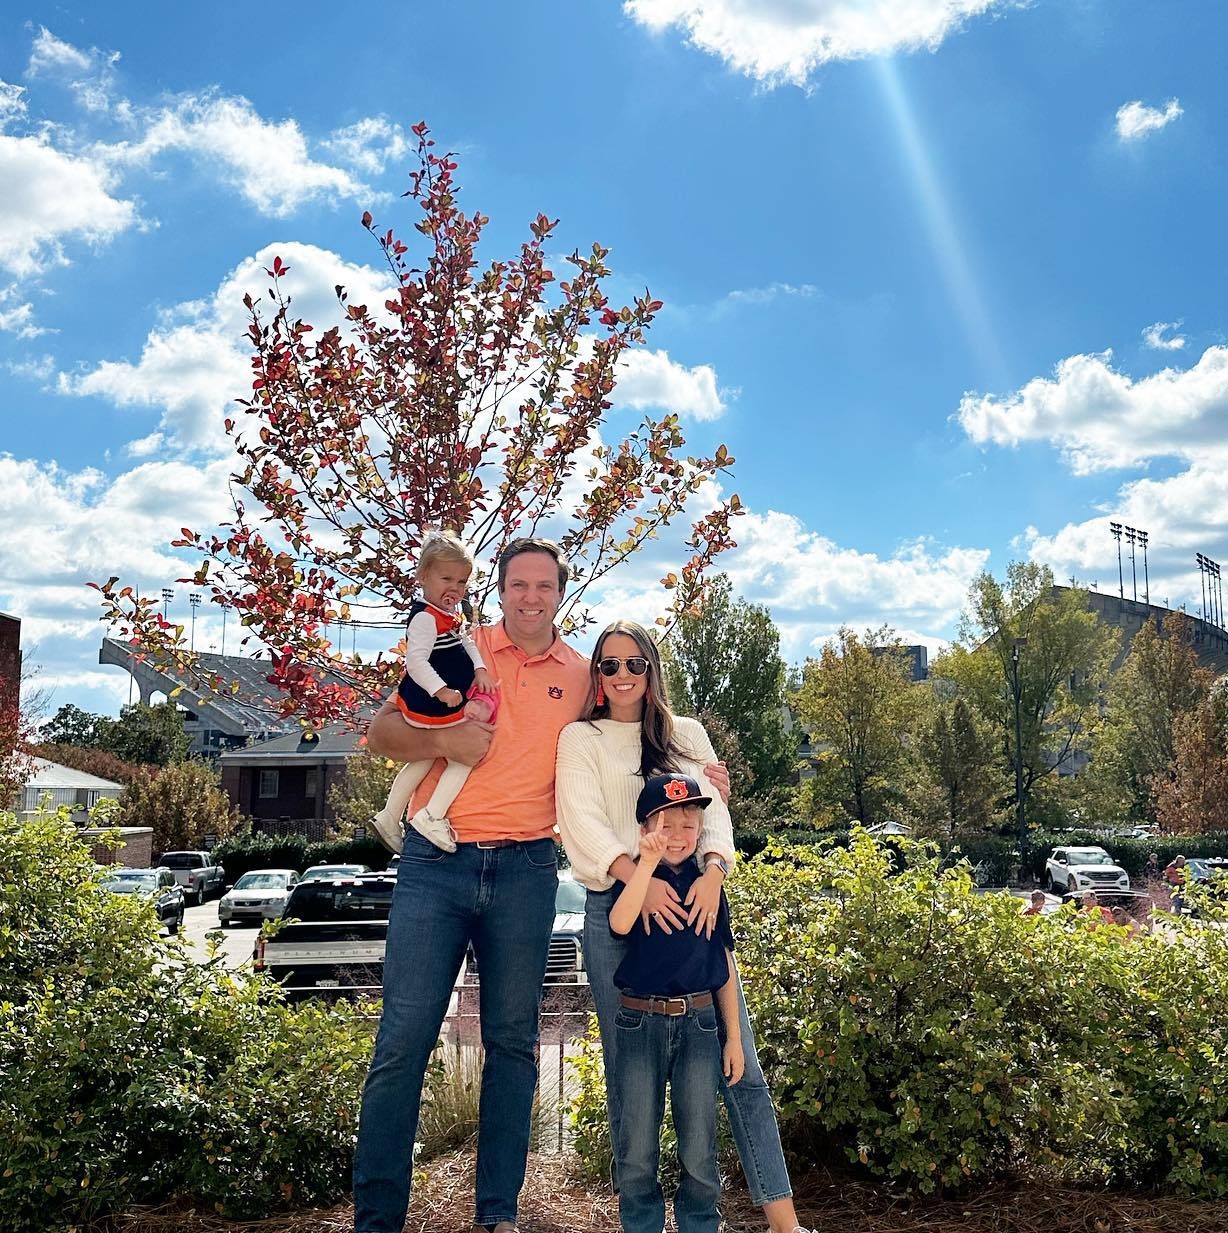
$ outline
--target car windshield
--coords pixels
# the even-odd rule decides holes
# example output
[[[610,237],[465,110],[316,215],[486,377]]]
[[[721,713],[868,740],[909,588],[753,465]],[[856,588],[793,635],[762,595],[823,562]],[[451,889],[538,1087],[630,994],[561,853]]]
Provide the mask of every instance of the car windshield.
[[[1068,856],[1070,864],[1085,865],[1114,865],[1112,858],[1103,850],[1095,849],[1076,849],[1069,851]]]
[[[300,882],[291,893],[285,909],[286,917],[308,922],[359,920],[388,920],[395,880],[388,878],[352,883],[335,884],[322,881]]]
[[[156,888],[156,874],[136,871],[125,871],[107,875],[103,883],[107,888],[125,889],[132,888],[147,889],[151,890]]]
[[[365,871],[365,867],[358,865],[332,865],[309,869],[302,876],[302,881],[326,880],[352,876]]]
[[[586,891],[583,885],[571,879],[559,880],[555,906],[556,914],[571,913],[581,913],[585,911]]]
[[[287,875],[283,873],[263,872],[250,872],[241,876],[234,886],[234,890],[273,889],[284,889],[287,883]]]
[[[168,868],[183,870],[204,867],[204,859],[198,854],[184,852],[186,853],[165,853],[158,863]]]

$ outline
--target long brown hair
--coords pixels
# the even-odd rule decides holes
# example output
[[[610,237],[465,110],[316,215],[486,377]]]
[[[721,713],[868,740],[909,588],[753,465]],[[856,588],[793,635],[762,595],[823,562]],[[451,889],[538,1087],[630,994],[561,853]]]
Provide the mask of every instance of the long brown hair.
[[[588,721],[608,718],[610,713],[609,701],[597,703],[597,687],[601,679],[598,667],[604,643],[610,635],[621,634],[631,638],[648,663],[647,686],[641,722],[641,755],[640,772],[646,780],[651,775],[680,770],[680,760],[686,755],[675,739],[673,715],[669,705],[659,652],[655,642],[647,630],[636,622],[616,621],[607,626],[597,638],[590,664],[590,695],[582,718]]]

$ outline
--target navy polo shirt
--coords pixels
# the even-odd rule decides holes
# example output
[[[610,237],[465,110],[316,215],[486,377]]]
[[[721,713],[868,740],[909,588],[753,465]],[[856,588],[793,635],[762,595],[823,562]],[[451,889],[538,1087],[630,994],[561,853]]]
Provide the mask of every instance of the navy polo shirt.
[[[710,940],[705,932],[697,937],[693,925],[665,934],[655,923],[647,934],[638,922],[626,936],[627,950],[614,975],[614,984],[625,993],[642,997],[654,996],[673,997],[720,989],[729,980],[729,967],[725,952],[734,948],[728,904],[722,889],[715,928]],[[681,903],[702,872],[694,860],[689,860],[676,871],[662,861],[656,867],[653,876],[664,880],[674,887]]]

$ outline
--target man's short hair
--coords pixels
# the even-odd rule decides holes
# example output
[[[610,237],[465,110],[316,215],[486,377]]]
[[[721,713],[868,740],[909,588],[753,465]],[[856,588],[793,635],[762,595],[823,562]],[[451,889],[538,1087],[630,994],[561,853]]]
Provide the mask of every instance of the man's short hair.
[[[533,552],[545,554],[554,559],[558,566],[560,594],[564,592],[570,577],[570,569],[559,545],[548,539],[536,537],[524,537],[510,541],[499,556],[497,571],[497,582],[500,593],[504,588],[508,566],[513,559],[521,554]]]

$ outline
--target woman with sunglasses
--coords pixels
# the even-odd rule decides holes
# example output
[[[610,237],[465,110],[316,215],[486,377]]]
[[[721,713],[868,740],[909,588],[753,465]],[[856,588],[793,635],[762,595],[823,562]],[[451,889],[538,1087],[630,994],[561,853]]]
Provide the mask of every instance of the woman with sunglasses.
[[[640,831],[635,810],[637,797],[647,777],[672,770],[692,776],[713,800],[706,810],[695,856],[705,867],[681,903],[669,884],[654,878],[644,905],[643,926],[647,929],[713,931],[722,885],[735,853],[728,809],[705,772],[717,759],[705,729],[697,720],[670,712],[657,646],[645,628],[633,622],[615,622],[601,633],[592,657],[590,698],[582,719],[562,729],[557,752],[556,805],[559,827],[575,878],[587,887],[583,942],[586,967],[598,1019],[607,1079],[613,1073],[619,992],[613,981],[627,943],[612,932],[607,919],[620,888],[631,879],[639,849]],[[772,1233],[806,1233],[797,1222],[773,1104],[757,1057],[740,985],[738,991],[746,1069],[737,1085],[720,1084],[752,1200],[763,1209]],[[612,1083],[606,1082],[612,1144],[617,1144],[620,1115]]]

